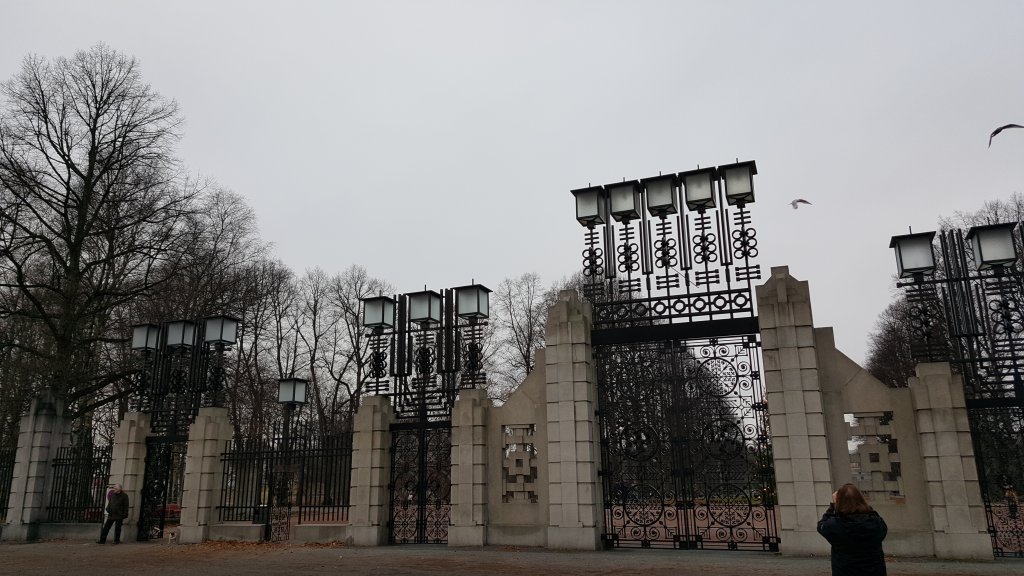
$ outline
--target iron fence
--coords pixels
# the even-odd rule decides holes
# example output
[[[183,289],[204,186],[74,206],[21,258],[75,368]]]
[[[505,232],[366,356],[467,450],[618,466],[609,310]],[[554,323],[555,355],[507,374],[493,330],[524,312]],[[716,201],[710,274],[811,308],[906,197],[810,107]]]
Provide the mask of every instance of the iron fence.
[[[16,447],[12,446],[0,446],[0,523],[6,522],[6,517],[12,483],[16,453]]]
[[[54,482],[48,507],[48,516],[50,522],[77,523],[102,523],[111,463],[111,446],[95,446],[87,444],[61,447],[53,463]]]
[[[296,523],[341,523],[349,521],[352,433],[321,436],[307,430],[289,437],[279,434],[270,437],[238,438],[229,442],[222,456],[224,476],[219,516],[221,522],[243,521],[267,525],[272,507],[286,507],[291,509]]]

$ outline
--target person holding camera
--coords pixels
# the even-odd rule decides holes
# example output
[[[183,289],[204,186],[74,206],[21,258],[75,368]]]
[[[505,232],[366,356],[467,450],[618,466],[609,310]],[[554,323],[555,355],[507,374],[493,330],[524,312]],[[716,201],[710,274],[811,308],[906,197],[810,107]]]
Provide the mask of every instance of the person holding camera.
[[[887,526],[883,519],[873,510],[855,484],[845,484],[832,494],[832,502],[817,525],[817,531],[832,545],[831,563],[833,576],[886,576],[886,570],[882,542],[887,534]]]

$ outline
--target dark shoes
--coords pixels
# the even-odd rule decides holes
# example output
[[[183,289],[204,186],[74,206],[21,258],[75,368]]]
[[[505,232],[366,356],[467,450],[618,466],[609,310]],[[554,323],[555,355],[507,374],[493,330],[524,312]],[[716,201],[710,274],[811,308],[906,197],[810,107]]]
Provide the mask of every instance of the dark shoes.
[[[113,544],[115,544],[116,545],[122,543],[119,541],[113,541],[112,545]]]
[[[99,540],[95,542],[97,543],[95,544],[105,544],[105,541],[101,540]]]

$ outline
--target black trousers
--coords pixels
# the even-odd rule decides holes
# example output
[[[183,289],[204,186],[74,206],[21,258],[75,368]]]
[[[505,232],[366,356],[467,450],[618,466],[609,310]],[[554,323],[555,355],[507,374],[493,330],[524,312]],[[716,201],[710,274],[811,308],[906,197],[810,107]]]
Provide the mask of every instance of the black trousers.
[[[119,543],[121,539],[121,532],[123,519],[114,519],[108,517],[102,527],[99,543],[104,543],[106,540],[112,524],[114,527],[114,542]]]

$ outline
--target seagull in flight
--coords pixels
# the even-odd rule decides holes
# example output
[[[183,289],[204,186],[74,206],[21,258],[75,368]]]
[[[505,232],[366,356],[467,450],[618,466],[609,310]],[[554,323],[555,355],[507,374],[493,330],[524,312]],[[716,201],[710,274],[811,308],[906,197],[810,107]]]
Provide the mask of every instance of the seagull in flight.
[[[813,204],[805,199],[799,198],[790,202],[791,207],[794,209],[798,209],[800,204],[804,204],[811,205]]]
[[[990,137],[988,147],[991,148],[992,139],[997,135],[1001,133],[1004,129],[1013,128],[1024,128],[1024,126],[1019,125],[1011,123],[997,128],[990,134]]]

